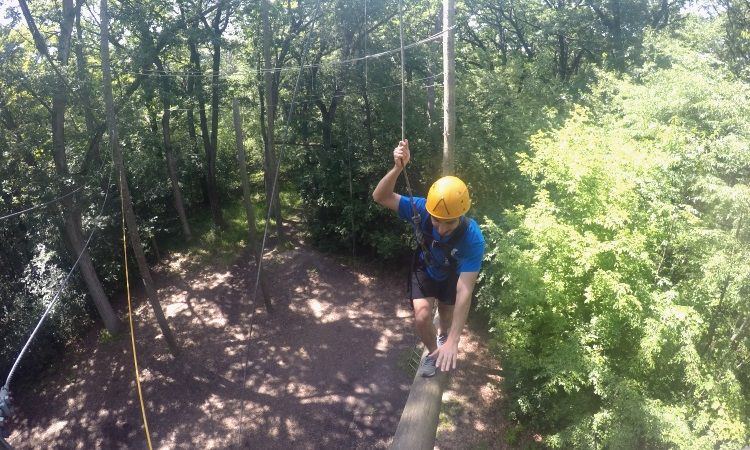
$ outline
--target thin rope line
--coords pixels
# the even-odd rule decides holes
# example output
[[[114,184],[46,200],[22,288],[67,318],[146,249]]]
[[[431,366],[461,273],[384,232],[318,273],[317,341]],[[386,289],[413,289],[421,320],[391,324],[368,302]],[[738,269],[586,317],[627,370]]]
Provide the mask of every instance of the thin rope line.
[[[412,223],[416,240],[418,244],[421,248],[425,258],[429,257],[428,251],[422,238],[421,223],[421,217],[416,206],[407,171],[406,165],[402,160],[403,168],[403,173],[409,195],[412,212]],[[401,141],[405,141],[405,84],[404,67],[405,63],[404,56],[403,33],[403,12],[402,0],[399,0],[399,29],[401,52]]]
[[[402,13],[403,9],[402,0],[399,0],[399,27],[400,49],[401,75],[401,140],[405,140],[405,86],[404,79],[405,81],[404,71],[405,73],[404,64],[404,55],[403,32],[403,17]]]
[[[259,69],[251,71],[245,70],[239,70],[230,74],[228,73],[220,74],[218,78],[227,78],[242,75],[259,75],[268,72],[273,73],[287,71],[322,67],[332,65],[341,65],[378,58],[418,46],[436,40],[449,31],[456,27],[455,26],[439,32],[418,41],[402,46],[381,52],[350,59],[344,60],[322,62],[313,64],[307,64],[291,66],[279,66],[268,69]],[[145,71],[137,72],[127,71],[117,72],[118,77],[124,74],[143,76],[170,76],[174,77],[199,76],[194,72],[178,72],[164,73],[156,71]],[[204,76],[213,72],[207,70],[203,72]]]
[[[305,96],[300,100],[296,102],[297,106],[304,104],[312,103],[318,100],[322,100],[334,98],[342,98],[352,96],[360,95],[360,92],[356,91],[350,91],[330,96],[326,96],[322,95],[318,96]],[[410,81],[406,81],[407,84],[412,84],[421,81],[438,77],[443,74],[440,72],[430,76],[413,79]],[[368,89],[368,92],[372,92],[384,90],[395,87],[400,87],[401,83],[382,86],[376,88]],[[420,86],[420,89],[435,87],[441,87],[444,85],[440,83],[432,83],[434,84]],[[189,111],[191,108],[181,108],[172,108],[170,112],[176,112]]]
[[[361,92],[351,91],[331,96],[326,96],[322,95],[318,96],[314,96],[314,95],[302,97],[303,100],[297,102],[298,105],[304,102],[313,102],[317,100],[322,100],[330,98],[339,98],[354,95],[359,95]],[[372,92],[379,91],[395,87],[401,87],[401,82],[395,84],[383,86],[377,88],[369,89],[368,92]],[[410,84],[437,77],[443,73],[439,73],[435,75],[414,79],[405,83]],[[442,86],[442,84],[434,84],[430,85],[426,85],[420,87],[425,88],[438,86]]]
[[[83,255],[86,251],[94,235],[98,228],[94,227],[91,232],[84,246],[74,264],[63,281],[61,286],[41,317],[16,359],[7,377],[3,388],[8,389],[13,376],[22,358],[28,349],[29,346],[39,330],[42,324],[52,309],[58,302],[61,294],[67,285],[71,275],[78,265]],[[98,215],[97,220],[101,217],[109,195],[112,173],[110,170],[107,190]]]
[[[364,26],[364,46],[363,53],[367,56],[368,32],[368,26],[369,19],[368,21],[367,4],[367,0],[365,0],[364,5],[364,13],[365,17]],[[368,61],[369,60],[365,59],[364,64],[364,68],[365,90],[368,86]]]
[[[436,40],[451,29],[447,29],[423,39],[401,47],[373,54],[347,60],[341,60],[337,61],[325,62],[314,64],[303,65],[302,68],[308,68],[319,67],[327,65],[339,65],[371,59],[375,59],[387,55],[415,47],[428,42]],[[275,69],[268,69],[273,71],[282,70],[289,70],[296,69],[300,66],[289,66]]]
[[[123,243],[124,266],[125,274],[125,280],[128,303],[128,312],[134,367],[137,390],[147,443],[148,449],[152,450],[152,446],[145,406],[140,381],[140,377],[135,339],[131,296],[129,282],[129,276],[127,256],[127,244],[125,220],[124,203],[123,195],[121,193],[121,211],[122,221]],[[122,175],[120,172],[120,184],[121,188],[123,184]]]
[[[348,174],[350,205],[351,233],[352,253],[352,258],[356,257],[355,245],[356,241],[355,232],[354,204],[353,195],[352,165],[352,155],[353,151],[351,146],[350,137],[347,132],[347,142],[348,164]]]
[[[287,129],[285,132],[284,139],[279,148],[279,155],[272,185],[271,195],[268,204],[263,236],[257,264],[257,271],[255,284],[252,297],[253,307],[251,313],[250,323],[246,335],[248,341],[252,336],[253,327],[255,316],[258,290],[262,268],[263,258],[263,254],[270,220],[271,212],[280,170],[280,166],[283,156],[284,142],[288,140],[289,130],[288,130],[294,108],[295,98],[297,94],[304,65],[301,65],[298,74],[292,96],[286,121]],[[302,55],[302,61],[303,63],[309,48],[310,38],[314,29],[314,19],[307,34]],[[242,439],[244,420],[244,395],[241,400],[240,411],[239,437]],[[243,379],[242,388],[246,385],[248,354],[247,356],[247,345],[245,345],[243,364]],[[317,0],[316,9],[312,17],[317,17],[321,4],[321,0]]]
[[[294,103],[298,106],[300,105],[313,103],[319,100],[323,100],[335,98],[342,98],[360,95],[361,93],[357,91],[350,91],[328,96],[323,95],[319,96],[311,96],[303,97],[303,100],[297,101]],[[386,89],[392,87],[400,87],[400,83],[371,90],[368,91],[371,92]],[[438,88],[443,86],[443,84],[435,83],[436,84],[424,85],[419,88],[424,89],[432,87],[436,87]],[[439,76],[439,73],[436,75],[413,80],[406,83],[411,83]],[[189,108],[175,108],[170,111],[175,112],[189,111]],[[179,218],[175,218],[173,219],[164,219],[167,220],[179,220]]]
[[[2,220],[16,216],[37,209],[42,208],[51,204],[55,202],[59,201],[80,191],[87,186],[81,186],[76,189],[54,199],[44,203],[34,206],[27,208],[23,210],[8,214],[4,216],[0,217],[0,220]],[[98,172],[96,173],[101,173],[108,161],[103,161]]]
[[[78,188],[54,199],[39,205],[27,208],[23,210],[8,214],[0,217],[0,220],[2,220],[23,214],[30,211],[37,209],[42,208],[51,204],[59,201],[65,198],[74,194],[84,188],[82,186]]]

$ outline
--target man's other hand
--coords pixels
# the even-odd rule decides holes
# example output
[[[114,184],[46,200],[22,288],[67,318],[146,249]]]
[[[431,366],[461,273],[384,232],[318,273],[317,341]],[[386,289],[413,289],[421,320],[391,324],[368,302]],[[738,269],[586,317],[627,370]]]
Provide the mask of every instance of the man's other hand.
[[[430,354],[430,357],[436,358],[436,367],[440,369],[441,371],[446,372],[456,368],[458,353],[458,342],[452,342],[450,339],[436,350]]]

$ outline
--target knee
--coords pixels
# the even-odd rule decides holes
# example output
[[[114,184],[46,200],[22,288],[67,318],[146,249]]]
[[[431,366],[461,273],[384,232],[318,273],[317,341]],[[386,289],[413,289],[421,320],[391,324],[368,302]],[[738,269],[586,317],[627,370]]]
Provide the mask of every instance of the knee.
[[[415,307],[414,312],[415,322],[418,327],[431,322],[430,313],[430,308],[426,307],[418,308]]]
[[[441,319],[441,320],[445,320],[449,322],[452,320],[454,307],[451,305],[439,305],[438,310],[439,315]]]
[[[452,322],[452,318],[453,318],[452,312],[448,313],[445,313],[441,312],[439,316],[441,321],[444,323],[449,324],[453,323]]]

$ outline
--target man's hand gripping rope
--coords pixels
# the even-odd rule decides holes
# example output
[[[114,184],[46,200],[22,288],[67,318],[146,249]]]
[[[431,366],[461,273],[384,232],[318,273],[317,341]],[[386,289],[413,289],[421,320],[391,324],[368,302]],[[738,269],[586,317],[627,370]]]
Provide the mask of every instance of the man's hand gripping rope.
[[[410,152],[408,139],[402,139],[394,150],[393,155],[395,165],[403,171],[412,210],[412,222],[417,243],[421,249],[426,262],[432,256],[425,246],[421,226],[421,218],[417,209],[406,169],[406,165],[410,162]]]

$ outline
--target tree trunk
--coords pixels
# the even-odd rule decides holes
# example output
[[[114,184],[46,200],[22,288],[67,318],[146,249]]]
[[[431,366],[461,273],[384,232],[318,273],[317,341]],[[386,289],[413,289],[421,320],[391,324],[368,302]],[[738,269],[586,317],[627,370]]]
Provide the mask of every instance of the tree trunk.
[[[246,155],[244,147],[244,139],[242,129],[242,122],[238,99],[233,99],[233,118],[240,175],[242,184],[244,204],[245,208],[248,227],[248,245],[251,255],[256,262],[260,287],[266,309],[269,313],[273,312],[273,309],[267,285],[265,274],[262,269],[262,255],[257,244],[256,231],[256,221],[251,199],[251,195],[247,173]],[[254,303],[257,299],[253,298]]]
[[[162,79],[162,100],[163,104],[162,127],[162,138],[167,167],[173,193],[173,200],[186,240],[191,242],[192,238],[192,233],[186,216],[182,194],[179,184],[174,155],[172,150],[171,139],[170,113],[171,105],[170,97],[169,80],[160,59],[157,56],[156,61],[157,69],[163,74]]]
[[[723,311],[723,305],[726,293],[730,283],[731,279],[728,275],[720,288],[719,302],[717,306],[711,313],[707,334],[706,343],[703,347],[703,351],[701,352],[701,356],[708,354],[712,351],[714,343],[714,338],[717,325]]]
[[[325,155],[333,155],[333,124],[334,118],[333,114],[324,114],[322,118],[322,150]]]
[[[108,299],[104,292],[88,253],[84,246],[83,234],[81,230],[81,213],[80,206],[73,196],[68,196],[61,199],[64,215],[64,221],[63,230],[64,240],[76,259],[80,256],[80,269],[92,300],[105,326],[110,333],[117,333],[120,329],[121,323],[114,312]],[[70,178],[67,162],[64,127],[67,98],[67,88],[63,79],[58,76],[55,82],[52,105],[52,112],[51,119],[53,156],[57,174],[64,180]],[[63,67],[67,66],[69,58],[72,32],[76,11],[72,0],[62,1],[63,11],[57,50],[57,61]],[[42,55],[50,55],[44,38],[36,27],[25,0],[20,0],[20,4],[30,30],[34,36],[34,40],[38,49]],[[69,192],[70,186],[62,186],[61,195]]]
[[[364,123],[366,131],[367,137],[367,142],[368,154],[373,155],[375,150],[374,149],[374,141],[372,125],[372,107],[369,98],[367,87],[365,87],[363,93],[363,98],[364,102],[363,107],[365,114],[365,119]]]
[[[443,54],[444,76],[444,100],[443,104],[444,124],[444,130],[442,172],[443,175],[450,175],[454,174],[455,123],[456,119],[455,114],[455,33],[452,28],[455,22],[455,0],[443,0]]]
[[[284,241],[283,227],[280,204],[279,187],[274,188],[275,171],[277,167],[274,141],[276,106],[277,96],[273,88],[273,78],[271,58],[272,32],[268,15],[269,0],[261,0],[261,17],[263,29],[263,45],[264,77],[266,108],[267,112],[266,117],[267,121],[264,153],[265,165],[264,177],[266,192],[267,204],[276,222],[278,244]]]
[[[192,240],[192,233],[187,218],[184,206],[184,202],[179,183],[174,155],[172,149],[171,141],[170,112],[169,105],[165,102],[162,120],[162,131],[165,156],[167,163],[167,167],[172,188],[174,205],[179,217],[184,236],[188,242]]]
[[[607,13],[596,1],[591,0],[587,1],[589,5],[607,29],[609,33],[608,38],[610,41],[612,56],[612,64],[615,69],[621,72],[624,71],[625,65],[624,54],[625,44],[622,32],[622,14],[620,0],[609,0],[608,5],[611,17]]]
[[[625,71],[625,44],[623,36],[622,23],[622,14],[620,0],[610,0],[611,11],[613,15],[612,20],[612,26],[611,31],[613,43],[613,53],[614,65],[617,70],[621,72]]]
[[[211,205],[212,216],[216,224],[222,228],[226,227],[221,210],[218,191],[216,162],[218,147],[218,138],[220,91],[219,87],[220,81],[221,43],[221,37],[222,31],[220,28],[222,12],[222,8],[218,7],[212,25],[212,29],[213,37],[212,41],[213,47],[212,64],[211,103],[211,152],[210,155],[207,148],[207,154],[209,197]]]
[[[356,246],[355,223],[354,198],[353,191],[352,157],[353,152],[350,139],[347,137],[347,150],[348,162],[347,166],[348,172],[349,191],[350,209],[350,225],[351,223],[350,232],[351,238],[352,258],[356,258]]]
[[[569,74],[569,45],[566,38],[561,29],[557,34],[557,69],[555,75],[560,81],[567,81]],[[566,6],[565,0],[558,0],[556,4],[557,14],[565,14]]]
[[[64,228],[66,236],[66,241],[76,258],[82,254],[79,265],[85,284],[97,310],[107,330],[112,334],[118,333],[121,329],[122,324],[113,310],[110,302],[101,284],[92,261],[88,252],[85,248],[85,240],[81,231],[81,215],[80,210],[73,200],[70,201],[71,205],[64,205],[72,196],[63,200],[63,208],[69,212],[66,216]]]
[[[316,100],[316,104],[321,114],[322,142],[322,155],[333,155],[333,126],[335,118],[335,113],[338,105],[341,92],[337,87],[332,96],[330,104],[328,107],[320,100]]]
[[[195,82],[196,96],[198,103],[200,128],[202,136],[202,140],[206,157],[205,178],[206,176],[206,187],[213,221],[216,226],[222,229],[225,225],[218,202],[218,195],[216,183],[216,172],[215,168],[216,154],[216,150],[212,145],[212,139],[209,133],[202,79],[203,80],[200,58],[195,42],[189,41],[189,45],[191,56],[195,63],[196,78]]]
[[[131,244],[146,291],[148,298],[169,349],[174,356],[179,356],[179,348],[169,326],[158,299],[138,231],[136,219],[133,209],[122,152],[119,146],[119,140],[112,89],[109,50],[108,46],[109,22],[107,7],[107,0],[101,0],[100,15],[100,46],[102,70],[103,91],[106,111],[106,120],[109,131],[109,142],[111,147],[113,160],[118,174],[123,211]]]
[[[77,39],[74,48],[76,59],[77,76],[81,87],[79,92],[79,96],[83,103],[84,115],[86,134],[89,136],[97,136],[97,123],[93,113],[93,105],[91,98],[92,87],[83,50],[83,41],[82,28],[80,22],[80,11],[76,15],[76,33]],[[101,163],[100,141],[97,138],[89,148],[83,161],[82,166],[81,173],[84,174],[90,173],[92,168],[97,168]],[[102,180],[102,188],[106,189],[107,180]]]
[[[433,66],[429,61],[427,65],[428,77],[426,81],[427,85],[427,109],[428,125],[431,129],[436,122],[435,117],[435,83],[436,77],[433,73]],[[440,31],[442,15],[438,12],[435,16],[434,26],[432,32],[433,35]]]
[[[192,153],[198,155],[198,147],[194,106],[196,80],[196,76],[192,73],[196,66],[196,62],[192,48],[192,38],[189,34],[188,40],[189,54],[190,52],[189,68],[187,78],[187,87],[186,94],[190,101],[187,112],[187,122],[188,132],[190,139],[190,149]],[[210,204],[205,172],[201,173],[201,185],[202,201],[205,206]]]

